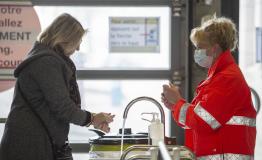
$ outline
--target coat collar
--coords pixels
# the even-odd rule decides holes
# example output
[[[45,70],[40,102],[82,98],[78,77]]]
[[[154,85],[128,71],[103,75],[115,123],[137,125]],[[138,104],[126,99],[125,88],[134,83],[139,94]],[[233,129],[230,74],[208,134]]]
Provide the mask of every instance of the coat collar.
[[[204,85],[209,83],[213,76],[217,73],[223,70],[228,66],[234,63],[235,63],[235,61],[230,51],[231,50],[227,50],[220,54],[220,55],[216,60],[214,64],[209,68],[207,78],[203,81],[202,81],[198,87],[198,88]]]

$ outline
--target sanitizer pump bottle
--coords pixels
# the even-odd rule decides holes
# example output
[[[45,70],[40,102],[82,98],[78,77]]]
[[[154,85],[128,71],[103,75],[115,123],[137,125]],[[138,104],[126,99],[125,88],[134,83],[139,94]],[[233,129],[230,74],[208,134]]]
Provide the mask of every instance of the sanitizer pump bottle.
[[[152,141],[152,145],[157,145],[158,147],[158,144],[160,141],[164,142],[164,127],[160,120],[158,116],[158,113],[153,113],[153,118],[150,125],[149,126],[149,135]]]
[[[158,144],[160,141],[164,142],[164,127],[163,122],[162,124],[158,116],[158,113],[154,112],[151,113],[141,113],[144,114],[151,114],[153,118],[152,119],[151,121],[150,121],[146,119],[142,118],[144,120],[146,120],[150,122],[150,125],[148,127],[148,131],[150,139],[151,139],[152,145],[154,145],[158,146]]]

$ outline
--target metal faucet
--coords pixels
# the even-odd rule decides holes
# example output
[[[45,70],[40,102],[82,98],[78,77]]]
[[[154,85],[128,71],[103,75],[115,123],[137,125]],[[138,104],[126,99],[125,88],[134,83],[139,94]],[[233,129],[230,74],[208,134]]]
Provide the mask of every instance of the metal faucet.
[[[123,118],[124,119],[128,118],[127,117],[128,112],[129,110],[132,106],[134,104],[139,101],[143,101],[143,100],[152,102],[154,104],[157,106],[160,112],[161,116],[161,122],[163,123],[164,127],[164,137],[165,135],[165,114],[163,108],[160,103],[156,100],[150,97],[143,96],[141,97],[135,98],[135,99],[130,102],[129,102],[124,111]]]
[[[130,102],[129,102],[124,111],[123,118],[124,119],[126,119],[129,110],[136,102],[146,100],[144,101],[149,101],[155,104],[158,108],[160,112],[161,116],[161,122],[163,123],[164,127],[164,134],[165,132],[165,114],[163,109],[160,103],[154,99],[150,97],[142,96],[144,97],[139,97],[134,99]],[[120,160],[125,160],[126,157],[128,153],[134,150],[141,150],[148,151],[151,147],[159,148],[159,146],[147,145],[133,145],[126,149],[122,155],[121,154]],[[136,160],[141,159],[150,160],[151,158],[151,156],[145,155],[133,155],[135,156],[131,156],[128,160]],[[191,155],[193,160],[196,160],[194,153],[189,149],[187,147],[181,146],[169,146],[167,147],[169,150],[175,148],[173,147],[177,147],[181,149],[182,150],[188,150],[190,154]]]
[[[162,149],[158,146],[148,145],[147,146],[143,145],[134,145],[129,147],[128,147],[121,156],[120,159],[121,160],[142,160],[140,159],[150,160],[152,158],[151,156],[144,153],[145,154],[138,154],[131,156],[127,159],[126,158],[129,153],[133,151],[149,151],[150,148]],[[168,146],[166,146],[167,150],[170,151],[171,151],[178,148],[179,150],[179,152],[185,151],[188,152],[188,156],[190,157],[190,160],[196,160],[196,155],[188,148],[184,146],[172,145]],[[161,151],[160,153],[162,154]],[[175,160],[177,160],[176,158]]]

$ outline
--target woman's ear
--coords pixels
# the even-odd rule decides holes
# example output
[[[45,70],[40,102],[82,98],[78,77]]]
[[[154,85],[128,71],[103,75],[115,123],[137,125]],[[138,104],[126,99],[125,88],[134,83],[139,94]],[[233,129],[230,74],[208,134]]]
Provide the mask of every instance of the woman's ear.
[[[215,58],[217,58],[222,52],[222,50],[219,44],[216,43],[213,47],[212,49],[212,53],[213,53]]]
[[[217,42],[215,45],[214,43],[214,47],[213,45],[211,52],[212,50],[212,53],[217,53],[218,49],[219,44],[218,46]]]

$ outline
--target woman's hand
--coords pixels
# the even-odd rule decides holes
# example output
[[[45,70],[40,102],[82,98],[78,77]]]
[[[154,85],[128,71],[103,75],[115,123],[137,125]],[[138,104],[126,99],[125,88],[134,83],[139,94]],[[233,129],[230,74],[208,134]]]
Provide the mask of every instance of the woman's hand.
[[[175,104],[182,98],[180,92],[179,93],[179,88],[177,86],[170,84],[168,85],[163,85],[163,93],[161,95],[161,99],[162,101],[168,109],[172,110],[172,106]]]
[[[165,106],[170,110],[172,110],[172,108],[173,104],[168,101],[167,98],[166,99],[163,93],[161,94],[161,98],[162,104],[163,102]]]
[[[97,126],[94,126],[95,129],[98,129],[103,131],[107,133],[110,132],[110,128],[108,123],[103,123]]]
[[[102,113],[94,114],[93,112],[92,117],[93,117],[92,120],[92,126],[93,124],[94,128],[99,129],[105,132],[109,132],[110,130],[109,123],[113,122],[113,117],[114,119],[115,115],[113,115],[110,113],[106,113],[100,112]]]

